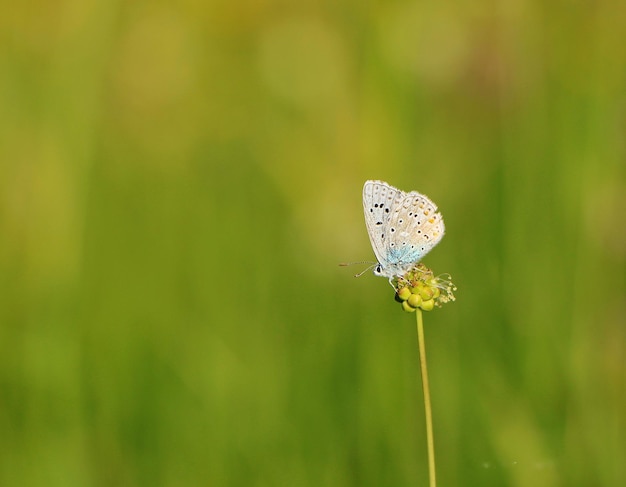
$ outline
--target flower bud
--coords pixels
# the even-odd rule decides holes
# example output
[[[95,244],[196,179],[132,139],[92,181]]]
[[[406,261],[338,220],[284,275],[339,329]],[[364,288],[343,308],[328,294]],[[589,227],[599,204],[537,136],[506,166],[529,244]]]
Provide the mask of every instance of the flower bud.
[[[410,294],[410,295],[407,300],[408,304],[413,307],[416,308],[420,307],[422,303],[422,299],[420,295],[418,294]]]
[[[416,284],[410,289],[412,294],[420,294],[420,293],[424,286],[423,285],[421,282]]]
[[[408,287],[404,287],[397,291],[397,296],[401,301],[405,301],[411,296],[411,292],[409,288]]]
[[[420,290],[420,294],[423,300],[426,301],[432,299],[434,296],[434,292],[433,288],[425,286]]]
[[[402,307],[404,311],[409,312],[415,312],[416,310],[417,309],[409,305],[407,301],[403,301],[402,303]]]
[[[421,303],[420,308],[425,311],[429,311],[433,310],[434,306],[434,299],[428,299],[430,300],[426,300]]]

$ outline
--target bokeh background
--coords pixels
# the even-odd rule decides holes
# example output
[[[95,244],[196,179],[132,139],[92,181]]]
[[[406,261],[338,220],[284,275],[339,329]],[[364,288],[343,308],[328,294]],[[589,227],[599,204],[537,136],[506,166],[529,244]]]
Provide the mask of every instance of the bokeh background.
[[[0,486],[356,486],[423,486],[428,479],[414,315],[402,313],[385,278],[351,276],[364,267],[338,268],[338,262],[373,259],[362,217],[361,188],[365,179],[383,179],[401,188],[426,193],[438,204],[447,224],[447,235],[425,261],[436,273],[450,272],[458,287],[457,301],[425,316],[440,484],[450,486],[626,486],[626,221],[626,6],[617,1],[389,2],[182,1],[136,2],[37,0],[3,6],[0,25]]]

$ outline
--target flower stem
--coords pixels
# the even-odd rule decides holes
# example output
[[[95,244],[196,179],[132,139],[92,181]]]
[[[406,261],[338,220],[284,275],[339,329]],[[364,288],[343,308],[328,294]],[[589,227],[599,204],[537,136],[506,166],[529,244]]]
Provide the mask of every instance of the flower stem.
[[[436,480],[435,463],[431,405],[429,387],[425,346],[423,322],[421,309],[416,309],[417,323],[417,331],[421,373],[423,390],[425,414],[429,472],[429,487],[436,487]]]

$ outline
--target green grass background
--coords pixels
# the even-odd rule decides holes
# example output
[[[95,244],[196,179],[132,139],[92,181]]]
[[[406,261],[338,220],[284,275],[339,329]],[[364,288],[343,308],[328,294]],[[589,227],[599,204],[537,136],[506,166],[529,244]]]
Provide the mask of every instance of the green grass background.
[[[414,316],[402,313],[386,280],[336,266],[339,262],[373,258],[362,217],[361,188],[367,178],[428,194],[441,208],[448,234],[425,261],[437,273],[450,272],[458,286],[457,301],[425,316],[439,479],[441,486],[619,487],[626,484],[626,313],[625,297],[626,9],[621,2],[510,1],[506,2],[286,2],[274,0],[151,2],[37,1],[4,5],[0,30],[0,486],[316,486],[395,487],[427,485],[427,467]]]

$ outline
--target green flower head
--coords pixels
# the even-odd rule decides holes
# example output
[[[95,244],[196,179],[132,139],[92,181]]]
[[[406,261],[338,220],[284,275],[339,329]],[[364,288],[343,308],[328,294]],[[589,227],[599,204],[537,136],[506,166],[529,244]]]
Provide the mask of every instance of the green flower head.
[[[392,284],[396,290],[395,300],[401,303],[404,310],[408,312],[412,312],[419,308],[424,311],[431,311],[436,307],[440,307],[445,303],[455,300],[454,292],[457,288],[452,282],[449,274],[440,275],[435,277],[432,271],[422,263],[418,263],[402,276],[392,280]]]

